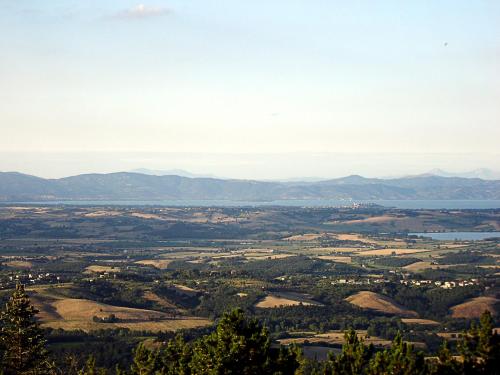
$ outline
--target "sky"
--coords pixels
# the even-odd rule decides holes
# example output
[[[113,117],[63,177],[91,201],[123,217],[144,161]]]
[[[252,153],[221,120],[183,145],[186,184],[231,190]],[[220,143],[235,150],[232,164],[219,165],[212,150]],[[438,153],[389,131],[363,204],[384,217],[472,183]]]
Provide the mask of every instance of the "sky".
[[[403,175],[441,168],[456,171],[485,167],[500,170],[500,2],[496,0],[385,1],[283,0],[178,0],[138,2],[130,1],[0,0],[0,170],[15,170],[50,177],[92,172],[108,172],[132,168],[181,169],[241,178],[332,177],[349,174],[380,175]]]

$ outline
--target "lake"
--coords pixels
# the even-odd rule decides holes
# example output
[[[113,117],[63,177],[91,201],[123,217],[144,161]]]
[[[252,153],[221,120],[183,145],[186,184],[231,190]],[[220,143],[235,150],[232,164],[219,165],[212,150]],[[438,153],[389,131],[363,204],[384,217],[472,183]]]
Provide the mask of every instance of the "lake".
[[[180,207],[184,206],[193,207],[232,207],[245,206],[249,207],[270,206],[307,207],[336,207],[351,206],[354,204],[375,204],[387,207],[393,207],[401,209],[500,209],[500,200],[336,200],[314,199],[308,199],[306,200],[286,200],[264,201],[242,201],[220,200],[171,200],[149,201],[115,201],[111,200],[91,201],[73,201],[75,200],[61,201],[31,202],[1,202],[5,204],[50,205],[95,206],[169,206]]]
[[[483,240],[487,238],[500,237],[500,232],[441,232],[439,233],[409,233],[409,235],[415,235],[420,236],[429,237],[435,240]]]

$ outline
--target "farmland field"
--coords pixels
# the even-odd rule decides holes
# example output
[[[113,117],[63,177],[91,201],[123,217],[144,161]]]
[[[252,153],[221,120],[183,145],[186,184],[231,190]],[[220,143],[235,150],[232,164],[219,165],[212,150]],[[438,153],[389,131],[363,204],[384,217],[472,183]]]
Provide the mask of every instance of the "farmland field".
[[[265,207],[114,207],[26,206],[21,209],[0,206],[0,291],[5,302],[17,282],[23,282],[39,313],[37,318],[56,349],[70,342],[75,351],[97,348],[107,340],[125,346],[145,340],[154,347],[178,332],[189,339],[207,333],[225,312],[238,308],[267,325],[274,345],[296,343],[304,347],[304,352],[324,358],[328,350],[337,350],[343,342],[345,329],[354,328],[366,342],[381,347],[388,345],[400,329],[405,339],[425,351],[435,352],[443,342],[438,334],[466,329],[468,320],[475,319],[485,310],[493,312],[496,325],[500,327],[498,303],[500,296],[497,284],[500,247],[498,240],[445,241],[410,235],[398,229],[402,224],[415,233],[428,224],[429,230],[468,230],[489,229],[500,217],[500,210],[442,212],[438,210],[402,210],[373,207],[343,208]]]
[[[403,307],[399,306],[393,301],[388,298],[372,292],[366,291],[361,291],[356,294],[351,296],[346,299],[348,302],[364,309],[375,310],[384,313],[408,317],[409,316],[415,316],[418,314],[416,312],[405,309]]]

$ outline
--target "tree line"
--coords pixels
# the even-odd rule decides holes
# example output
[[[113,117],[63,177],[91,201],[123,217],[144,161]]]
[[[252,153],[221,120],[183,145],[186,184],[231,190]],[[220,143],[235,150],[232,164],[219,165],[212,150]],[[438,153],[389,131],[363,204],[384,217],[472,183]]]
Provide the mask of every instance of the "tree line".
[[[18,285],[0,315],[0,374],[9,375],[19,374],[36,375],[40,374],[99,375],[111,374],[126,375],[251,375],[255,374],[272,375],[366,375],[388,374],[397,375],[424,374],[500,374],[500,337],[493,329],[493,319],[488,311],[483,314],[478,325],[473,325],[462,337],[457,346],[457,352],[455,356],[445,343],[434,357],[425,357],[422,352],[417,351],[398,334],[389,348],[381,349],[364,343],[352,328],[345,332],[345,342],[339,354],[330,353],[326,361],[321,362],[305,358],[299,347],[274,345],[268,331],[258,320],[246,318],[240,308],[224,314],[213,331],[191,341],[185,341],[180,335],[162,344],[148,346],[142,342],[136,347],[129,368],[106,369],[97,367],[94,357],[89,357],[83,365],[76,358],[68,358],[65,368],[58,367],[46,347],[46,340],[36,320],[37,311],[31,303],[22,285]]]

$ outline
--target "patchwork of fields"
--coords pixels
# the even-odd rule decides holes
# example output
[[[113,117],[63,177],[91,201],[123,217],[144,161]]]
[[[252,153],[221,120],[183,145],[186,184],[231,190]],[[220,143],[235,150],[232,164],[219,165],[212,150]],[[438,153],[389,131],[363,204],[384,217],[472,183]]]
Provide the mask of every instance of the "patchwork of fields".
[[[493,230],[500,218],[498,210],[474,212],[464,211],[417,210],[411,211],[371,207],[349,208],[279,208],[67,207],[0,207],[0,282],[4,300],[18,280],[28,285],[27,289],[39,313],[38,318],[42,327],[70,332],[85,332],[89,335],[121,329],[133,340],[150,340],[154,337],[179,332],[193,338],[215,323],[225,311],[240,307],[249,315],[267,323],[276,343],[304,345],[310,355],[323,354],[342,345],[344,328],[354,327],[366,342],[379,346],[387,346],[398,330],[402,330],[407,340],[424,350],[434,350],[450,325],[458,329],[488,309],[498,322],[500,292],[496,285],[500,263],[500,243],[496,239],[475,241],[438,240],[408,235],[406,231],[441,230]]]

